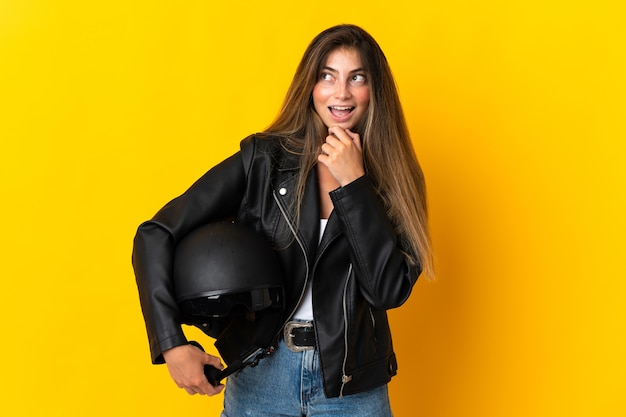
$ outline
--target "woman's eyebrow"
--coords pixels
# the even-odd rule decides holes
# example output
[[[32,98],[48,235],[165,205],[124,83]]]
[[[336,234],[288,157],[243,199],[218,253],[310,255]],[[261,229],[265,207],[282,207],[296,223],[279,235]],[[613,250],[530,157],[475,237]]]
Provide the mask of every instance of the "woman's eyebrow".
[[[331,67],[326,66],[321,69],[324,70],[331,72],[337,73],[339,71]],[[362,72],[365,70],[361,67],[360,67],[349,71],[349,73]]]

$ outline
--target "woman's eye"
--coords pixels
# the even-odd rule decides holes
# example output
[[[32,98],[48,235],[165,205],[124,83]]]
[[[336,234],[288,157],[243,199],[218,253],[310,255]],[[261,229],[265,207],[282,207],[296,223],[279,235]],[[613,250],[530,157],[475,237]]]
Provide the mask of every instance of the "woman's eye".
[[[357,74],[352,77],[352,81],[356,83],[363,83],[366,81],[366,77],[364,75],[360,74]]]
[[[322,73],[320,79],[323,81],[328,81],[332,80],[332,75],[328,73]]]

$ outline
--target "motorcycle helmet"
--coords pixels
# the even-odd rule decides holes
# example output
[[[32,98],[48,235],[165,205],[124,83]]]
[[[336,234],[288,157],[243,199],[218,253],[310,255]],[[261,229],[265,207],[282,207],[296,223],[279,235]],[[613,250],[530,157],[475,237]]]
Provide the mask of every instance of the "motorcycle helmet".
[[[202,226],[191,232],[176,245],[173,269],[174,289],[180,312],[182,323],[195,326],[211,337],[216,339],[215,345],[227,365],[246,362],[255,352],[264,351],[271,347],[282,323],[285,305],[283,272],[277,254],[261,236],[248,227],[233,222],[218,222]]]

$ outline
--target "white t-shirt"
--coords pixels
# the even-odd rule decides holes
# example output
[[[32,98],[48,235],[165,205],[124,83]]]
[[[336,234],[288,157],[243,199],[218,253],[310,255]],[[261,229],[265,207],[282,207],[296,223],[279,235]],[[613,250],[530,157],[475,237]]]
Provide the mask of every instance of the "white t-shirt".
[[[312,286],[311,284],[312,280],[308,280],[307,286],[305,294],[293,316],[293,319],[300,321],[313,321],[312,296]],[[320,228],[319,241],[321,241],[325,229],[328,221],[328,219],[320,219]]]

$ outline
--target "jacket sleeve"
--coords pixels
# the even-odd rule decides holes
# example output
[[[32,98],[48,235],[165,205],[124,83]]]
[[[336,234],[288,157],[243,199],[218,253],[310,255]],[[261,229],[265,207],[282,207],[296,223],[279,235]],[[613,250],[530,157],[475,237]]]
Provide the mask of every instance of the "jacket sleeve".
[[[396,232],[380,200],[367,176],[363,176],[353,182],[330,193],[334,208],[341,221],[343,229],[351,248],[355,275],[359,282],[363,296],[375,308],[383,310],[398,307],[407,300],[421,272],[421,266],[409,264]]]
[[[187,342],[181,327],[179,312],[173,291],[172,273],[173,253],[177,242],[188,233],[203,224],[235,216],[243,196],[246,179],[240,151],[208,171],[184,193],[167,204],[150,220],[140,225],[135,237],[132,258],[141,305],[149,340],[152,363],[164,363],[162,352],[168,349]]]

